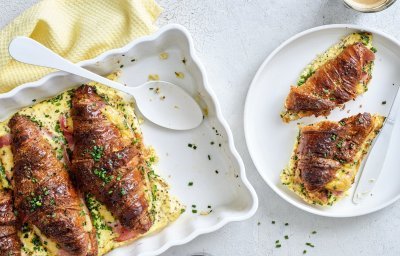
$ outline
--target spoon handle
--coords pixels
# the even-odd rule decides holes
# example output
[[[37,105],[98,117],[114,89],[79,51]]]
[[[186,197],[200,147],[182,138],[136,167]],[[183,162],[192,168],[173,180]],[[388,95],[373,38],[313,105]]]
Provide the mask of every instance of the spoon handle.
[[[9,46],[9,52],[12,57],[17,60],[24,63],[40,66],[52,68],[68,72],[100,83],[121,91],[128,92],[126,93],[132,94],[131,90],[127,88],[119,83],[108,79],[94,73],[77,65],[62,57],[57,54],[33,39],[26,37],[17,37],[13,39]]]

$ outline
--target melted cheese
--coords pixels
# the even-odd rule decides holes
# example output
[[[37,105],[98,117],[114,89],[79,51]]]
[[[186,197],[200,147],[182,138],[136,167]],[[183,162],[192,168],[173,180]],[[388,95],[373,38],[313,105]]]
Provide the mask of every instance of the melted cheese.
[[[149,202],[149,211],[153,220],[153,224],[150,230],[144,236],[159,231],[167,225],[177,219],[185,209],[176,198],[170,195],[167,183],[153,171],[153,166],[157,159],[153,148],[144,148],[144,154],[147,164],[145,171],[146,181],[151,190],[147,191],[146,197]],[[67,126],[74,127],[70,116],[71,100],[71,91],[67,91],[51,99],[33,105],[23,109],[17,113],[28,116],[39,125],[50,135],[46,136],[58,158],[63,162],[63,147],[67,144],[60,130],[59,118],[63,114],[67,119]],[[124,94],[96,83],[90,83],[96,87],[97,92],[108,104],[102,112],[121,132],[124,139],[134,143],[142,143],[142,135],[139,125],[139,121],[135,115],[133,102]],[[112,227],[116,224],[116,219],[106,207],[92,198],[88,210],[84,206],[83,211],[86,217],[85,231],[91,232],[92,224],[96,227],[99,255],[103,255],[113,249],[132,241],[118,242],[114,239],[119,236],[114,232]],[[59,250],[57,244],[47,238],[35,227],[26,226],[19,233],[23,246],[21,255],[57,255]],[[9,181],[12,177],[13,159],[10,145],[0,148],[0,159],[5,175],[0,174],[0,188],[11,188]],[[8,120],[0,123],[0,136],[4,135],[9,133]],[[115,73],[109,76],[110,79],[117,79],[119,73]]]
[[[324,189],[328,191],[329,195],[326,201],[320,198],[320,194],[307,192],[299,176],[295,169],[297,158],[296,154],[298,145],[298,140],[296,140],[291,158],[288,167],[283,170],[280,176],[281,182],[303,199],[305,201],[310,204],[316,204],[325,206],[327,205],[331,205],[346,195],[346,191],[351,187],[354,182],[355,177],[359,169],[361,163],[365,155],[366,155],[373,140],[383,125],[384,117],[375,115],[374,114],[373,119],[374,128],[368,136],[357,152],[352,163],[345,163],[336,171],[335,178],[325,185]]]

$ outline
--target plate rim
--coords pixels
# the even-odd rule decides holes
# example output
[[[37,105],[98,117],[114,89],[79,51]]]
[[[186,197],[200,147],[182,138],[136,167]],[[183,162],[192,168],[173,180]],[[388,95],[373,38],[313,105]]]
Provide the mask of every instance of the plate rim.
[[[370,27],[352,24],[329,24],[315,27],[305,30],[294,35],[278,45],[267,57],[262,63],[258,69],[251,82],[245,99],[244,116],[243,120],[244,122],[244,129],[245,139],[248,151],[257,171],[270,188],[284,200],[294,206],[304,211],[321,216],[335,218],[344,218],[362,216],[378,211],[385,208],[400,199],[400,194],[383,204],[355,214],[349,213],[340,214],[336,213],[325,212],[317,209],[311,208],[307,205],[302,204],[289,197],[289,196],[276,186],[261,170],[263,169],[256,158],[254,151],[251,147],[249,129],[249,104],[251,91],[254,90],[255,85],[265,67],[281,50],[294,41],[306,35],[323,30],[336,29],[352,29],[362,31],[367,31],[379,35],[392,42],[400,48],[400,42],[392,36],[386,33]]]
[[[225,130],[227,135],[227,140],[228,148],[233,157],[232,160],[236,160],[239,167],[239,176],[249,195],[252,200],[249,204],[249,208],[241,210],[241,214],[231,215],[226,215],[215,224],[205,228],[197,228],[187,236],[181,239],[173,239],[162,244],[158,249],[147,251],[139,252],[138,255],[158,255],[164,252],[174,246],[186,244],[201,235],[213,232],[220,229],[227,224],[231,222],[242,221],[248,219],[254,215],[258,208],[258,197],[256,192],[247,177],[244,163],[236,148],[233,135],[229,125],[222,113],[220,104],[208,81],[207,73],[203,64],[200,60],[195,49],[193,39],[188,30],[183,26],[179,24],[168,24],[163,26],[150,35],[142,36],[134,40],[119,48],[113,48],[102,53],[94,58],[77,62],[76,64],[84,67],[90,65],[94,65],[98,62],[112,55],[125,52],[139,44],[144,42],[148,42],[156,40],[164,34],[173,31],[177,31],[184,35],[188,49],[189,56],[198,67],[203,80],[201,85],[209,96],[215,107],[215,114],[217,119]],[[0,94],[0,101],[3,99],[16,97],[19,92],[28,88],[36,88],[41,86],[53,77],[62,76],[68,73],[61,71],[58,71],[50,73],[35,81],[22,84],[7,92]],[[125,245],[129,246],[130,244]]]

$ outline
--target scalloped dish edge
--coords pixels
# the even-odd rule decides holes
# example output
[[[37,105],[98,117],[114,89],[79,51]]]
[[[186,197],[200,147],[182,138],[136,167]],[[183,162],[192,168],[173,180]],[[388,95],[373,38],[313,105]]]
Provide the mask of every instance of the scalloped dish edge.
[[[222,115],[220,106],[214,93],[211,89],[208,83],[205,69],[195,53],[192,37],[187,30],[183,26],[176,24],[171,24],[163,27],[151,35],[142,37],[120,48],[112,49],[99,55],[96,58],[79,62],[77,65],[82,66],[90,66],[102,61],[115,54],[123,54],[133,48],[140,43],[156,41],[164,34],[177,31],[185,37],[186,42],[183,42],[184,47],[187,47],[189,55],[193,62],[199,69],[203,83],[199,83],[203,88],[210,98],[215,107],[215,115],[218,121],[226,132],[229,146],[229,153],[232,157],[232,161],[236,161],[236,163],[239,167],[240,171],[240,178],[253,202],[249,202],[250,207],[242,209],[240,215],[234,215],[224,214],[220,217],[218,222],[205,228],[196,228],[187,236],[183,238],[168,240],[164,243],[159,245],[159,249],[139,252],[138,255],[157,255],[162,253],[171,247],[187,243],[202,234],[210,233],[219,229],[228,223],[235,221],[241,221],[249,218],[254,215],[258,207],[258,198],[256,193],[246,176],[244,164],[240,156],[235,147],[232,133],[226,121]],[[51,78],[64,75],[67,73],[58,71],[47,75],[37,81],[23,84],[6,93],[0,95],[0,101],[6,99],[18,99],[20,93],[24,93],[24,90],[38,88],[46,84]],[[20,108],[25,107],[20,105]]]

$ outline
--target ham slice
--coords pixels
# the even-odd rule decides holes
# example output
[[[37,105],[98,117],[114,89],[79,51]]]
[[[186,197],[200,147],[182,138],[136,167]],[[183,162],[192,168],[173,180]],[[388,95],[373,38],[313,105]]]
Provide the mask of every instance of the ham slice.
[[[7,135],[0,136],[0,148],[2,147],[11,145],[12,140],[11,135],[12,134],[5,134]]]
[[[69,149],[72,151],[74,150],[74,146],[73,133],[72,129],[67,124],[67,120],[65,116],[66,115],[61,115],[59,119],[60,127],[61,130],[68,144]]]

